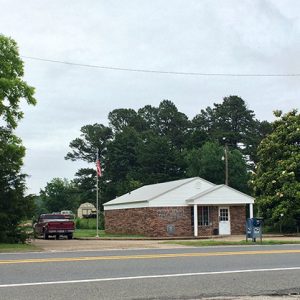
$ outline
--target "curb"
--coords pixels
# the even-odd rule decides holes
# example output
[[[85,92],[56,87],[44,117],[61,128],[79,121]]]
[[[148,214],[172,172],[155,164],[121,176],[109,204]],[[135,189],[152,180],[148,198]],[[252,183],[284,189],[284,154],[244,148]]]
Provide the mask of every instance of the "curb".
[[[184,236],[184,237],[136,237],[82,237],[72,238],[75,240],[103,240],[114,241],[112,240],[121,241],[159,241],[180,240],[213,240],[224,239],[228,238],[228,241],[232,241],[231,238],[236,236],[230,235],[231,236],[225,235],[219,235],[217,236],[206,236],[196,237],[192,236],[188,237]],[[263,235],[263,239],[266,238],[278,238],[299,237],[300,240],[300,236],[294,235],[287,235],[269,234],[265,234],[267,235]],[[244,234],[241,238],[245,238]]]

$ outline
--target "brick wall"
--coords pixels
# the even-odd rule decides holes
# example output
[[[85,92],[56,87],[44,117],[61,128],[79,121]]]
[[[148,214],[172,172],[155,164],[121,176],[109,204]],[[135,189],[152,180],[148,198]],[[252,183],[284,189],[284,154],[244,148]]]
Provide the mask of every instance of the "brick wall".
[[[158,207],[154,208],[135,208],[131,209],[109,210],[105,211],[105,229],[106,233],[112,233],[141,235],[153,237],[180,236],[194,236],[193,232],[191,207]],[[243,234],[245,226],[245,206],[230,206],[231,222],[231,228],[232,234]],[[210,225],[206,226],[198,226],[198,236],[209,236],[215,234],[214,230],[218,228],[218,206],[210,206]]]
[[[155,237],[166,236],[192,236],[193,232],[191,224],[191,207],[160,207],[158,208],[140,208],[116,210],[105,211],[105,231],[108,233],[115,233],[138,234]]]
[[[246,207],[245,205],[243,206],[231,206],[230,209],[230,217],[231,233],[232,235],[245,234],[246,213]]]

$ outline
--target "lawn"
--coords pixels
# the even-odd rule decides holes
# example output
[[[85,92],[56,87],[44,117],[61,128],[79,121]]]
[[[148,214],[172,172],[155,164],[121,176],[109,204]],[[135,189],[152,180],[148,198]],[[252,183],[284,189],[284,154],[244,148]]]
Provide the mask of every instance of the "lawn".
[[[96,235],[96,229],[76,229],[74,233],[74,238],[78,238],[95,237]],[[99,230],[99,237],[104,238],[110,238],[115,237],[127,239],[128,238],[141,238],[144,236],[138,235],[133,235],[115,234],[106,234],[104,230]]]
[[[167,244],[177,244],[185,246],[192,246],[196,247],[207,246],[216,246],[237,245],[260,245],[260,244],[265,245],[269,245],[288,244],[300,244],[300,239],[299,241],[291,240],[263,240],[261,244],[259,239],[256,243],[255,243],[251,241],[246,242],[245,240],[239,241],[228,241],[208,240],[197,240],[195,241],[167,241],[162,243]]]
[[[40,251],[41,249],[36,246],[35,246],[31,244],[10,244],[0,243],[0,253],[13,252],[23,252],[36,251]]]

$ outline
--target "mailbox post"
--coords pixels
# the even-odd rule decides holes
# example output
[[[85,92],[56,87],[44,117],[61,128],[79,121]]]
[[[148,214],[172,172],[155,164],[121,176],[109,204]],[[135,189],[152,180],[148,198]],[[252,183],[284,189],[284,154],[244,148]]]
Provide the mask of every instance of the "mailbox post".
[[[246,240],[248,243],[248,238],[252,238],[252,242],[256,242],[256,238],[260,238],[261,244],[262,242],[262,229],[263,219],[261,218],[248,218],[246,222]]]

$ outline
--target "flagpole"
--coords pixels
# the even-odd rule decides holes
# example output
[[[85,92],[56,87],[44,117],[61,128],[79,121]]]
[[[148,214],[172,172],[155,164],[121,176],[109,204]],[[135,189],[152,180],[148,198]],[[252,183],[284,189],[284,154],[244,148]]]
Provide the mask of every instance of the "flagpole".
[[[96,173],[96,179],[97,177],[96,182],[96,237],[99,238],[98,230],[99,220],[99,191],[98,185],[99,185],[98,179],[99,175],[98,174],[98,169]],[[98,154],[98,149],[97,151],[97,164],[99,159]]]

